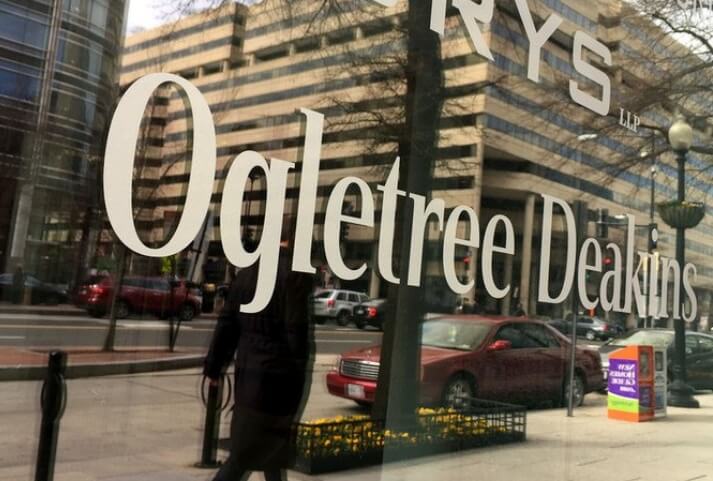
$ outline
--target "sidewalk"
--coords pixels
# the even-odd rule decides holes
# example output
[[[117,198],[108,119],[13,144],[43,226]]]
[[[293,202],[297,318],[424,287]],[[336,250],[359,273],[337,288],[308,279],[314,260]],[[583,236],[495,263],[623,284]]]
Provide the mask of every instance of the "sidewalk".
[[[610,420],[606,416],[606,396],[595,394],[587,396],[584,406],[576,411],[574,418],[567,418],[563,409],[528,412],[527,442],[493,447],[314,477],[290,472],[290,481],[600,481],[685,481],[713,479],[713,393],[697,395],[702,407],[698,410],[670,409],[668,418],[648,423],[635,424]],[[199,369],[163,373],[74,380],[68,381],[69,395],[66,414],[62,419],[55,481],[209,481],[213,472],[194,468],[193,464],[199,459],[204,413],[199,394],[201,378]],[[4,383],[0,395],[0,421],[4,435],[0,437],[0,481],[31,480],[37,440],[39,383]],[[324,385],[324,374],[328,367],[321,364],[315,367],[311,393],[303,419],[364,413],[353,403],[329,396]],[[229,415],[223,414],[220,432],[228,433]],[[250,481],[262,481],[262,474],[253,474]]]

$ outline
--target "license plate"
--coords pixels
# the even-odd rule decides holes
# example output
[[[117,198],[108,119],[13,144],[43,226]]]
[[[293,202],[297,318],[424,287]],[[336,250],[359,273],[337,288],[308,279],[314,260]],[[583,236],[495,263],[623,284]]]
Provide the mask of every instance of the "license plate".
[[[363,386],[359,385],[352,384],[348,384],[347,387],[347,394],[349,397],[363,399],[365,398],[365,391]]]
[[[362,315],[360,314],[364,314],[365,310],[362,308],[358,308],[355,310],[355,314]]]

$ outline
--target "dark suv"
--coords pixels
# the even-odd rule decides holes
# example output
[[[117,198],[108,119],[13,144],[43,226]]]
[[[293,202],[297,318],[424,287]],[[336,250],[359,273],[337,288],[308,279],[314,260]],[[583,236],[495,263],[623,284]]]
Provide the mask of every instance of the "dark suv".
[[[626,332],[625,328],[617,324],[607,322],[597,317],[577,316],[577,335],[584,337],[589,340],[606,340],[618,337]],[[554,320],[547,323],[552,327],[567,335],[571,334],[572,319],[571,317],[566,320]]]
[[[201,311],[202,297],[199,289],[184,281],[171,281],[167,278],[157,277],[126,277],[124,281],[120,292],[117,298],[116,311],[117,319],[127,318],[132,313],[141,313],[148,312],[163,318],[174,315],[183,321],[190,321]],[[111,277],[94,276],[79,288],[75,297],[75,304],[87,309],[90,315],[100,318],[110,311],[113,288],[113,281]]]

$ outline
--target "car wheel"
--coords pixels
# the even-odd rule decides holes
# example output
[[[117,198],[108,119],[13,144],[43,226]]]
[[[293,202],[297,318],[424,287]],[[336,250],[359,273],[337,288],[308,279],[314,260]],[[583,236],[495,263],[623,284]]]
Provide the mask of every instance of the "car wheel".
[[[584,381],[580,373],[575,373],[574,379],[573,400],[573,406],[578,407],[582,405],[584,400],[585,394],[585,386]],[[563,394],[562,398],[564,401],[564,405],[568,407],[569,399],[569,378],[567,378],[564,383],[563,390]]]
[[[178,317],[181,322],[189,322],[193,320],[196,314],[196,308],[190,304],[184,304],[179,311]]]
[[[367,327],[367,323],[363,321],[355,321],[355,324],[357,328],[362,330],[366,328]]]
[[[350,320],[350,317],[348,311],[340,311],[338,315],[337,316],[336,321],[338,325],[344,327],[348,325]]]
[[[443,391],[441,403],[443,407],[459,410],[464,410],[470,407],[470,400],[475,397],[475,382],[470,378],[464,375],[457,375],[449,380]]]
[[[315,316],[314,319],[314,323],[318,325],[322,325],[325,324],[326,320],[325,318],[320,316],[320,317]]]
[[[115,315],[117,319],[124,319],[128,317],[130,313],[130,306],[126,301],[122,300],[117,300],[115,306]]]
[[[100,318],[104,317],[105,313],[106,312],[102,309],[88,309],[87,311],[90,316],[96,318]]]
[[[594,340],[595,340],[596,336],[594,332],[594,331],[589,330],[591,331],[587,331],[585,335],[586,339],[591,341]]]

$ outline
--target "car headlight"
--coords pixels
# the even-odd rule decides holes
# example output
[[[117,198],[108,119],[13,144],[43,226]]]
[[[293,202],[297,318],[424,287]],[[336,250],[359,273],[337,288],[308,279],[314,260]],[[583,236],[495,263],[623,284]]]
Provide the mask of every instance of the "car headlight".
[[[341,356],[337,356],[335,363],[333,367],[333,370],[337,372],[340,372],[342,358]]]

